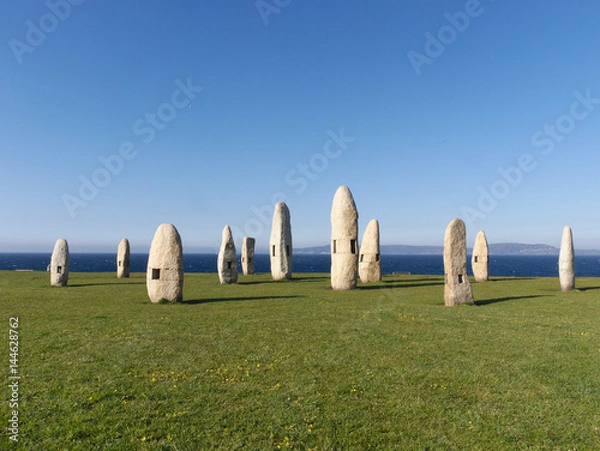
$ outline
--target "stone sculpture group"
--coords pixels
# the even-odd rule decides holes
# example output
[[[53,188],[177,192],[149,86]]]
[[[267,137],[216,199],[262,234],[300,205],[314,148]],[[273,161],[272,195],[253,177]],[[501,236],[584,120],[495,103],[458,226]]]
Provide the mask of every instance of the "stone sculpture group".
[[[356,289],[358,277],[362,283],[378,282],[382,280],[379,221],[373,218],[368,224],[364,233],[359,252],[358,239],[358,211],[350,189],[346,186],[340,186],[334,194],[331,210],[331,286],[333,290],[342,291]],[[181,238],[174,225],[165,223],[159,226],[151,243],[146,274],[147,295],[153,303],[164,301],[177,302],[183,300],[184,264]],[[474,305],[474,298],[467,271],[467,244],[465,223],[457,217],[449,223],[445,231],[443,256],[444,268],[444,302],[445,306]],[[270,266],[273,280],[291,279],[293,250],[291,220],[289,208],[283,201],[275,204],[269,246]],[[217,259],[217,273],[221,284],[235,284],[238,280],[238,265],[234,240],[231,228],[227,225],[223,228],[221,244]],[[564,226],[559,257],[559,279],[562,292],[575,289],[575,265],[572,229],[568,226]],[[64,287],[68,284],[70,256],[67,240],[62,238],[56,241],[50,261],[51,285]],[[471,265],[475,282],[486,282],[489,278],[489,245],[484,231],[479,231],[474,244]],[[130,277],[130,245],[128,239],[123,238],[117,247],[117,278],[126,278]],[[242,243],[241,260],[242,274],[254,275],[255,238],[245,236]]]

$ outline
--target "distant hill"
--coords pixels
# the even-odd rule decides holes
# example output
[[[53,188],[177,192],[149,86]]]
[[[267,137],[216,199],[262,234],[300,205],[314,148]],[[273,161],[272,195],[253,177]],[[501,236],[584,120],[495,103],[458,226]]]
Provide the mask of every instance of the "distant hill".
[[[490,250],[490,254],[499,255],[559,255],[559,248],[544,244],[505,243],[493,243],[489,245]],[[412,255],[427,254],[432,254],[439,255],[443,254],[443,246],[423,246],[401,245],[381,245],[381,254],[408,254]],[[312,247],[295,249],[294,252],[300,254],[330,254],[330,245]],[[600,250],[576,250],[576,254],[600,255]],[[469,253],[473,250],[469,247],[468,251]]]

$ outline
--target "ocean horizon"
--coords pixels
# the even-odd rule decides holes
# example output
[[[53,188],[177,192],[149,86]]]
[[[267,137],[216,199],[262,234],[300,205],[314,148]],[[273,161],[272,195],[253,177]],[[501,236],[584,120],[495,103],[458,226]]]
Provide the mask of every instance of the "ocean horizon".
[[[490,277],[558,277],[558,255],[490,255]],[[443,275],[443,256],[438,254],[382,254],[382,271],[383,275],[398,274]],[[51,253],[0,253],[0,270],[17,271],[46,271],[50,261]],[[71,253],[70,258],[70,272],[116,272],[116,253]],[[293,273],[311,272],[326,273],[330,272],[330,254],[293,254]],[[217,255],[213,253],[185,253],[184,258],[184,271],[188,273],[217,273]],[[600,255],[575,255],[576,277],[600,277]],[[148,253],[131,253],[131,272],[146,272]],[[270,273],[270,261],[268,253],[257,253],[255,257],[255,273]],[[468,260],[468,273],[472,275],[469,255]]]

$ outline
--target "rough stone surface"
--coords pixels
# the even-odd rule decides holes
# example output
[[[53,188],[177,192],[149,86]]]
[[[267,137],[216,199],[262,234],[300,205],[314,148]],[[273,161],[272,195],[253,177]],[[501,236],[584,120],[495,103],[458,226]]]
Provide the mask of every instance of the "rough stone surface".
[[[474,300],[472,291],[467,273],[467,256],[466,227],[462,220],[457,218],[451,221],[447,227],[444,238],[444,252],[443,256],[444,264],[445,281],[444,300],[446,306],[454,306],[462,304],[474,304]]]
[[[178,302],[182,300],[183,296],[184,271],[183,252],[182,244],[180,236],[176,228],[171,224],[160,224],[155,234],[150,247],[147,270],[146,281],[148,294],[151,302],[155,303],[165,300],[171,302]]]
[[[244,237],[243,240],[241,257],[242,271],[244,275],[251,275],[255,273],[254,265],[255,243],[255,238],[249,237]]]
[[[350,290],[355,288],[357,283],[358,261],[359,250],[358,247],[358,212],[352,194],[347,186],[340,186],[334,195],[331,212],[331,225],[332,229],[331,240],[331,285],[334,290]]]
[[[230,284],[237,283],[238,277],[238,268],[235,245],[230,227],[226,225],[223,230],[222,235],[222,241],[217,260],[217,267],[220,284]]]
[[[118,245],[117,254],[117,278],[128,278],[130,275],[130,246],[129,241],[124,237]]]
[[[50,268],[51,278],[51,286],[66,286],[68,282],[70,257],[69,252],[68,244],[66,240],[61,238],[56,241],[51,258]]]
[[[381,280],[381,262],[380,247],[379,224],[377,219],[372,219],[368,224],[364,233],[360,248],[359,261],[359,276],[362,283],[377,282]]]
[[[569,291],[575,289],[575,274],[574,251],[572,231],[569,226],[564,226],[559,255],[559,278],[562,291]]]
[[[484,231],[479,231],[476,237],[473,249],[472,259],[471,263],[475,280],[478,282],[483,282],[489,280],[489,248],[486,236]]]
[[[272,226],[270,238],[270,248],[269,246],[271,272],[273,280],[290,279],[292,276],[292,238],[290,212],[286,204],[282,202],[278,202],[275,206],[272,222]]]

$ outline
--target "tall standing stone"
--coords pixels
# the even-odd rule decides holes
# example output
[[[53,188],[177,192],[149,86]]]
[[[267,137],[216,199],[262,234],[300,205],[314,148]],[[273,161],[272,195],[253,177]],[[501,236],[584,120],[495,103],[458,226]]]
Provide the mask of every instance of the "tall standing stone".
[[[359,276],[362,283],[377,282],[381,280],[381,268],[380,247],[379,224],[377,219],[372,219],[368,224],[363,237],[360,248],[359,265]]]
[[[255,273],[254,265],[255,243],[255,238],[245,236],[243,239],[241,257],[242,271],[244,275],[251,275]]]
[[[355,288],[357,281],[358,259],[358,212],[352,194],[347,186],[340,186],[334,195],[331,212],[331,225],[332,229],[331,240],[331,285],[334,290],[350,290]]]
[[[117,253],[117,278],[128,278],[130,275],[130,245],[128,239],[123,238],[118,246]]]
[[[489,248],[486,236],[484,231],[479,231],[475,240],[473,251],[471,265],[476,282],[483,282],[489,280]]]
[[[272,277],[274,280],[289,279],[292,277],[292,238],[290,212],[287,206],[284,202],[278,202],[275,206],[272,222],[272,226],[270,238],[270,264]]]
[[[148,294],[151,302],[156,303],[161,301],[178,302],[182,300],[183,296],[184,270],[182,241],[176,228],[171,224],[166,223],[160,225],[155,234],[150,247],[147,269],[146,280]]]
[[[446,306],[454,306],[462,304],[474,304],[473,294],[467,274],[467,256],[466,227],[462,220],[457,218],[451,221],[447,227],[444,238],[444,251],[443,255],[444,265],[445,280],[444,301]]]
[[[569,226],[564,226],[559,255],[559,278],[562,291],[569,291],[575,289],[575,272],[574,251],[572,231]]]
[[[238,269],[235,245],[230,227],[226,225],[223,230],[222,235],[222,241],[217,260],[217,267],[219,279],[221,284],[230,284],[237,283],[238,275]]]
[[[63,238],[61,238],[56,241],[51,258],[50,268],[51,276],[51,286],[66,286],[68,282],[70,257],[68,245],[67,241]]]

